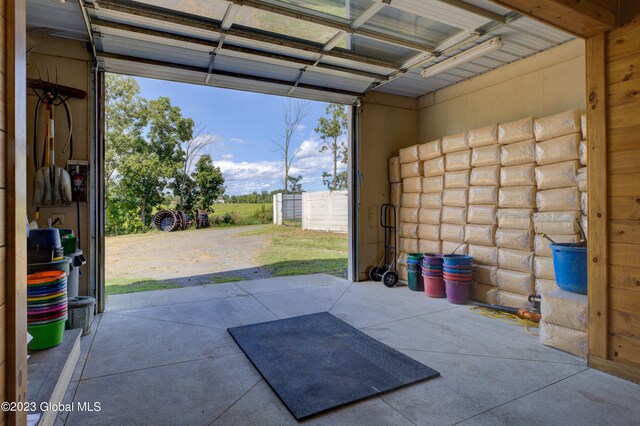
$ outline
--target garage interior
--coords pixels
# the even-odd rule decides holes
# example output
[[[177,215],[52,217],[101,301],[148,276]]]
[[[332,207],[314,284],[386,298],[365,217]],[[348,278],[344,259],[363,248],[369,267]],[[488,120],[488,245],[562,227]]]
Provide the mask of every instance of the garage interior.
[[[162,377],[161,370],[185,359],[157,359],[152,372],[141,362],[139,375],[105,367],[119,355],[109,351],[112,333],[127,327],[126,316],[158,320],[152,310],[180,308],[163,294],[142,296],[143,305],[120,299],[105,314],[103,205],[104,73],[108,72],[353,105],[350,178],[349,280],[328,281],[322,276],[309,279],[328,293],[320,296],[308,287],[285,280],[272,285],[292,291],[286,303],[275,294],[260,296],[260,290],[229,285],[181,294],[182,303],[211,300],[235,306],[230,298],[243,296],[256,302],[255,308],[238,306],[236,325],[328,309],[368,334],[438,369],[444,377],[330,413],[320,423],[366,422],[378,417],[381,423],[509,422],[538,415],[549,423],[590,421],[632,423],[637,417],[640,374],[640,239],[639,120],[640,1],[489,0],[233,1],[90,1],[2,1],[3,48],[0,171],[2,290],[0,296],[3,339],[0,369],[4,401],[27,402],[32,362],[27,362],[26,216],[34,217],[31,119],[37,99],[26,87],[27,78],[39,79],[46,68],[58,84],[86,91],[86,98],[68,101],[74,117],[74,159],[88,162],[88,200],[80,204],[80,223],[76,222],[76,205],[39,208],[41,217],[64,213],[69,227],[79,230],[87,264],[78,292],[98,300],[94,333],[70,345],[75,361],[67,363],[53,398],[79,400],[104,399],[104,413],[58,413],[57,420],[76,425],[90,420],[99,423],[212,423],[291,422],[285,410],[241,354],[206,353],[218,366],[209,368],[203,360]],[[451,222],[424,223],[420,218],[426,178],[444,181],[440,200],[430,209],[470,209],[473,183],[446,187],[447,173],[474,174],[473,150],[486,147],[493,159],[477,167],[546,167],[569,162],[570,170],[586,167],[586,192],[571,184],[572,207],[548,191],[565,190],[567,185],[542,186],[536,180],[495,189],[530,187],[530,202],[503,207],[579,215],[588,230],[588,305],[579,303],[583,319],[569,318],[571,324],[580,323],[583,348],[578,357],[538,344],[538,337],[437,299],[368,282],[367,272],[382,258],[384,236],[377,214],[382,203],[394,203],[407,230],[400,229],[400,252],[423,251],[418,233],[420,224],[438,226],[437,246],[441,252],[464,245],[470,255],[474,246],[521,251],[495,241],[500,230],[499,200],[495,223]],[[137,394],[112,395],[117,383],[143,383],[140,393],[187,374],[196,377],[203,371],[206,380],[237,384],[227,393],[215,393],[195,402],[169,392],[144,395],[150,411],[136,419],[129,400]],[[563,142],[576,149],[565,156],[503,163],[505,149],[525,142],[536,149],[546,143],[552,151]],[[497,280],[477,289],[488,300],[521,307],[523,294],[504,298]],[[469,240],[469,225],[489,226],[490,240]],[[533,269],[536,244],[535,219],[529,217],[528,243]],[[572,129],[535,132],[538,123],[553,123],[554,116]],[[515,270],[533,285],[552,278],[532,270]],[[509,139],[509,131],[522,119],[532,127],[528,135]],[[8,424],[26,424],[26,411],[2,413]],[[419,148],[435,141],[439,154],[422,156]],[[282,307],[313,299],[307,312]],[[560,392],[579,395],[571,402],[554,403]],[[191,414],[178,417],[167,408],[174,402]],[[400,176],[393,177],[388,159],[398,157]],[[465,200],[446,205],[446,189]],[[586,165],[576,153],[585,135]],[[461,157],[462,167],[448,167],[448,156]],[[56,127],[57,143],[65,139],[65,124]],[[496,275],[502,268],[499,261],[485,262]],[[212,404],[212,411],[194,413],[199,404]],[[42,416],[41,425],[56,422],[55,414]],[[397,190],[408,179],[420,188]],[[509,387],[513,376],[530,385]],[[193,392],[209,388],[194,378]],[[218,329],[205,339],[222,339]],[[217,373],[236,370],[239,377]],[[443,165],[425,166],[432,159]],[[145,338],[135,334],[128,343]],[[401,255],[398,272],[404,275]],[[462,143],[462,149],[444,147]]]

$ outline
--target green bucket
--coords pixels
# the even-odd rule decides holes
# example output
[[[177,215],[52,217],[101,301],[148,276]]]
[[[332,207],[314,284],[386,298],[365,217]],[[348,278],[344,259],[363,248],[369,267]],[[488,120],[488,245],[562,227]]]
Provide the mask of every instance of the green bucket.
[[[423,257],[424,257],[424,253],[408,253],[408,259],[420,261],[422,261]]]
[[[29,334],[34,338],[28,343],[28,349],[33,350],[42,350],[51,348],[60,344],[63,340],[66,318],[48,324],[27,326]]]
[[[407,268],[408,278],[407,283],[410,290],[415,291],[424,291],[424,287],[423,278],[421,271],[421,263],[419,259],[413,258],[410,257],[407,262]]]

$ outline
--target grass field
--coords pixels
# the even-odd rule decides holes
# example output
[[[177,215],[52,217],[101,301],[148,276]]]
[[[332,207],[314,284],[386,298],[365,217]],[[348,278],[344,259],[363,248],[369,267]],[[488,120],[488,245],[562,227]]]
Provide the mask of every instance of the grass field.
[[[180,286],[170,284],[149,278],[117,278],[109,280],[105,283],[106,295],[117,294],[126,294],[130,293],[154,290],[179,288]]]
[[[268,223],[272,223],[272,203],[259,203],[255,204],[243,203],[232,204],[231,202],[224,204],[215,204],[209,212],[210,222],[214,225],[214,218],[219,217],[223,217],[228,214],[233,218],[233,223],[222,223],[216,224],[213,226],[254,225]]]
[[[270,237],[268,244],[259,255],[259,259],[266,269],[274,276],[283,276],[303,274],[326,273],[342,277],[346,275],[348,263],[348,243],[346,234],[340,234],[303,230],[297,227],[271,225],[259,229],[246,232],[239,235],[266,235]]]

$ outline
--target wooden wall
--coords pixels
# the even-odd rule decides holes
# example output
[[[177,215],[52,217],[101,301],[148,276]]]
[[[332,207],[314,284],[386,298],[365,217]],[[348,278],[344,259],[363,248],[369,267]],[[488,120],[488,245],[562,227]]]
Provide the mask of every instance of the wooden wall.
[[[3,56],[0,71],[0,92],[2,95],[0,98],[0,337],[0,379],[3,385],[0,389],[0,401],[6,401],[6,331],[6,288],[7,280],[6,274],[7,242],[6,238],[7,228],[6,211],[7,181],[6,170],[7,166],[6,97],[7,82],[6,81],[6,28],[6,5],[3,1],[0,12],[0,44]],[[4,422],[6,418],[6,413],[0,412],[0,421]]]
[[[593,224],[595,233],[589,236],[594,247],[590,255],[591,292],[590,297],[590,350],[592,364],[640,381],[640,19],[636,18],[623,26],[588,41],[588,69],[591,73],[591,117],[594,122],[589,125],[589,162],[594,159],[594,169],[589,169],[590,192],[592,187],[596,190],[596,198],[589,200],[590,233]]]
[[[26,120],[25,55],[25,2],[21,0],[1,0],[0,5],[0,336],[0,401],[26,401],[27,392],[26,295],[26,174],[25,167],[26,157],[25,124]],[[0,424],[26,424],[26,411],[0,414]]]

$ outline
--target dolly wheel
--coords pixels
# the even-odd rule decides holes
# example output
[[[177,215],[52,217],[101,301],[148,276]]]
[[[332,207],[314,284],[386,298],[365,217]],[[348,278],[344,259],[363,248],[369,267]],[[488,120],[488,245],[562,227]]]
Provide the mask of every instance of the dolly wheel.
[[[382,281],[385,286],[390,288],[395,286],[397,284],[398,280],[398,276],[395,272],[391,271],[386,271],[382,276]]]
[[[371,281],[377,282],[381,281],[384,271],[379,267],[374,267],[370,269],[369,273],[369,277]]]

